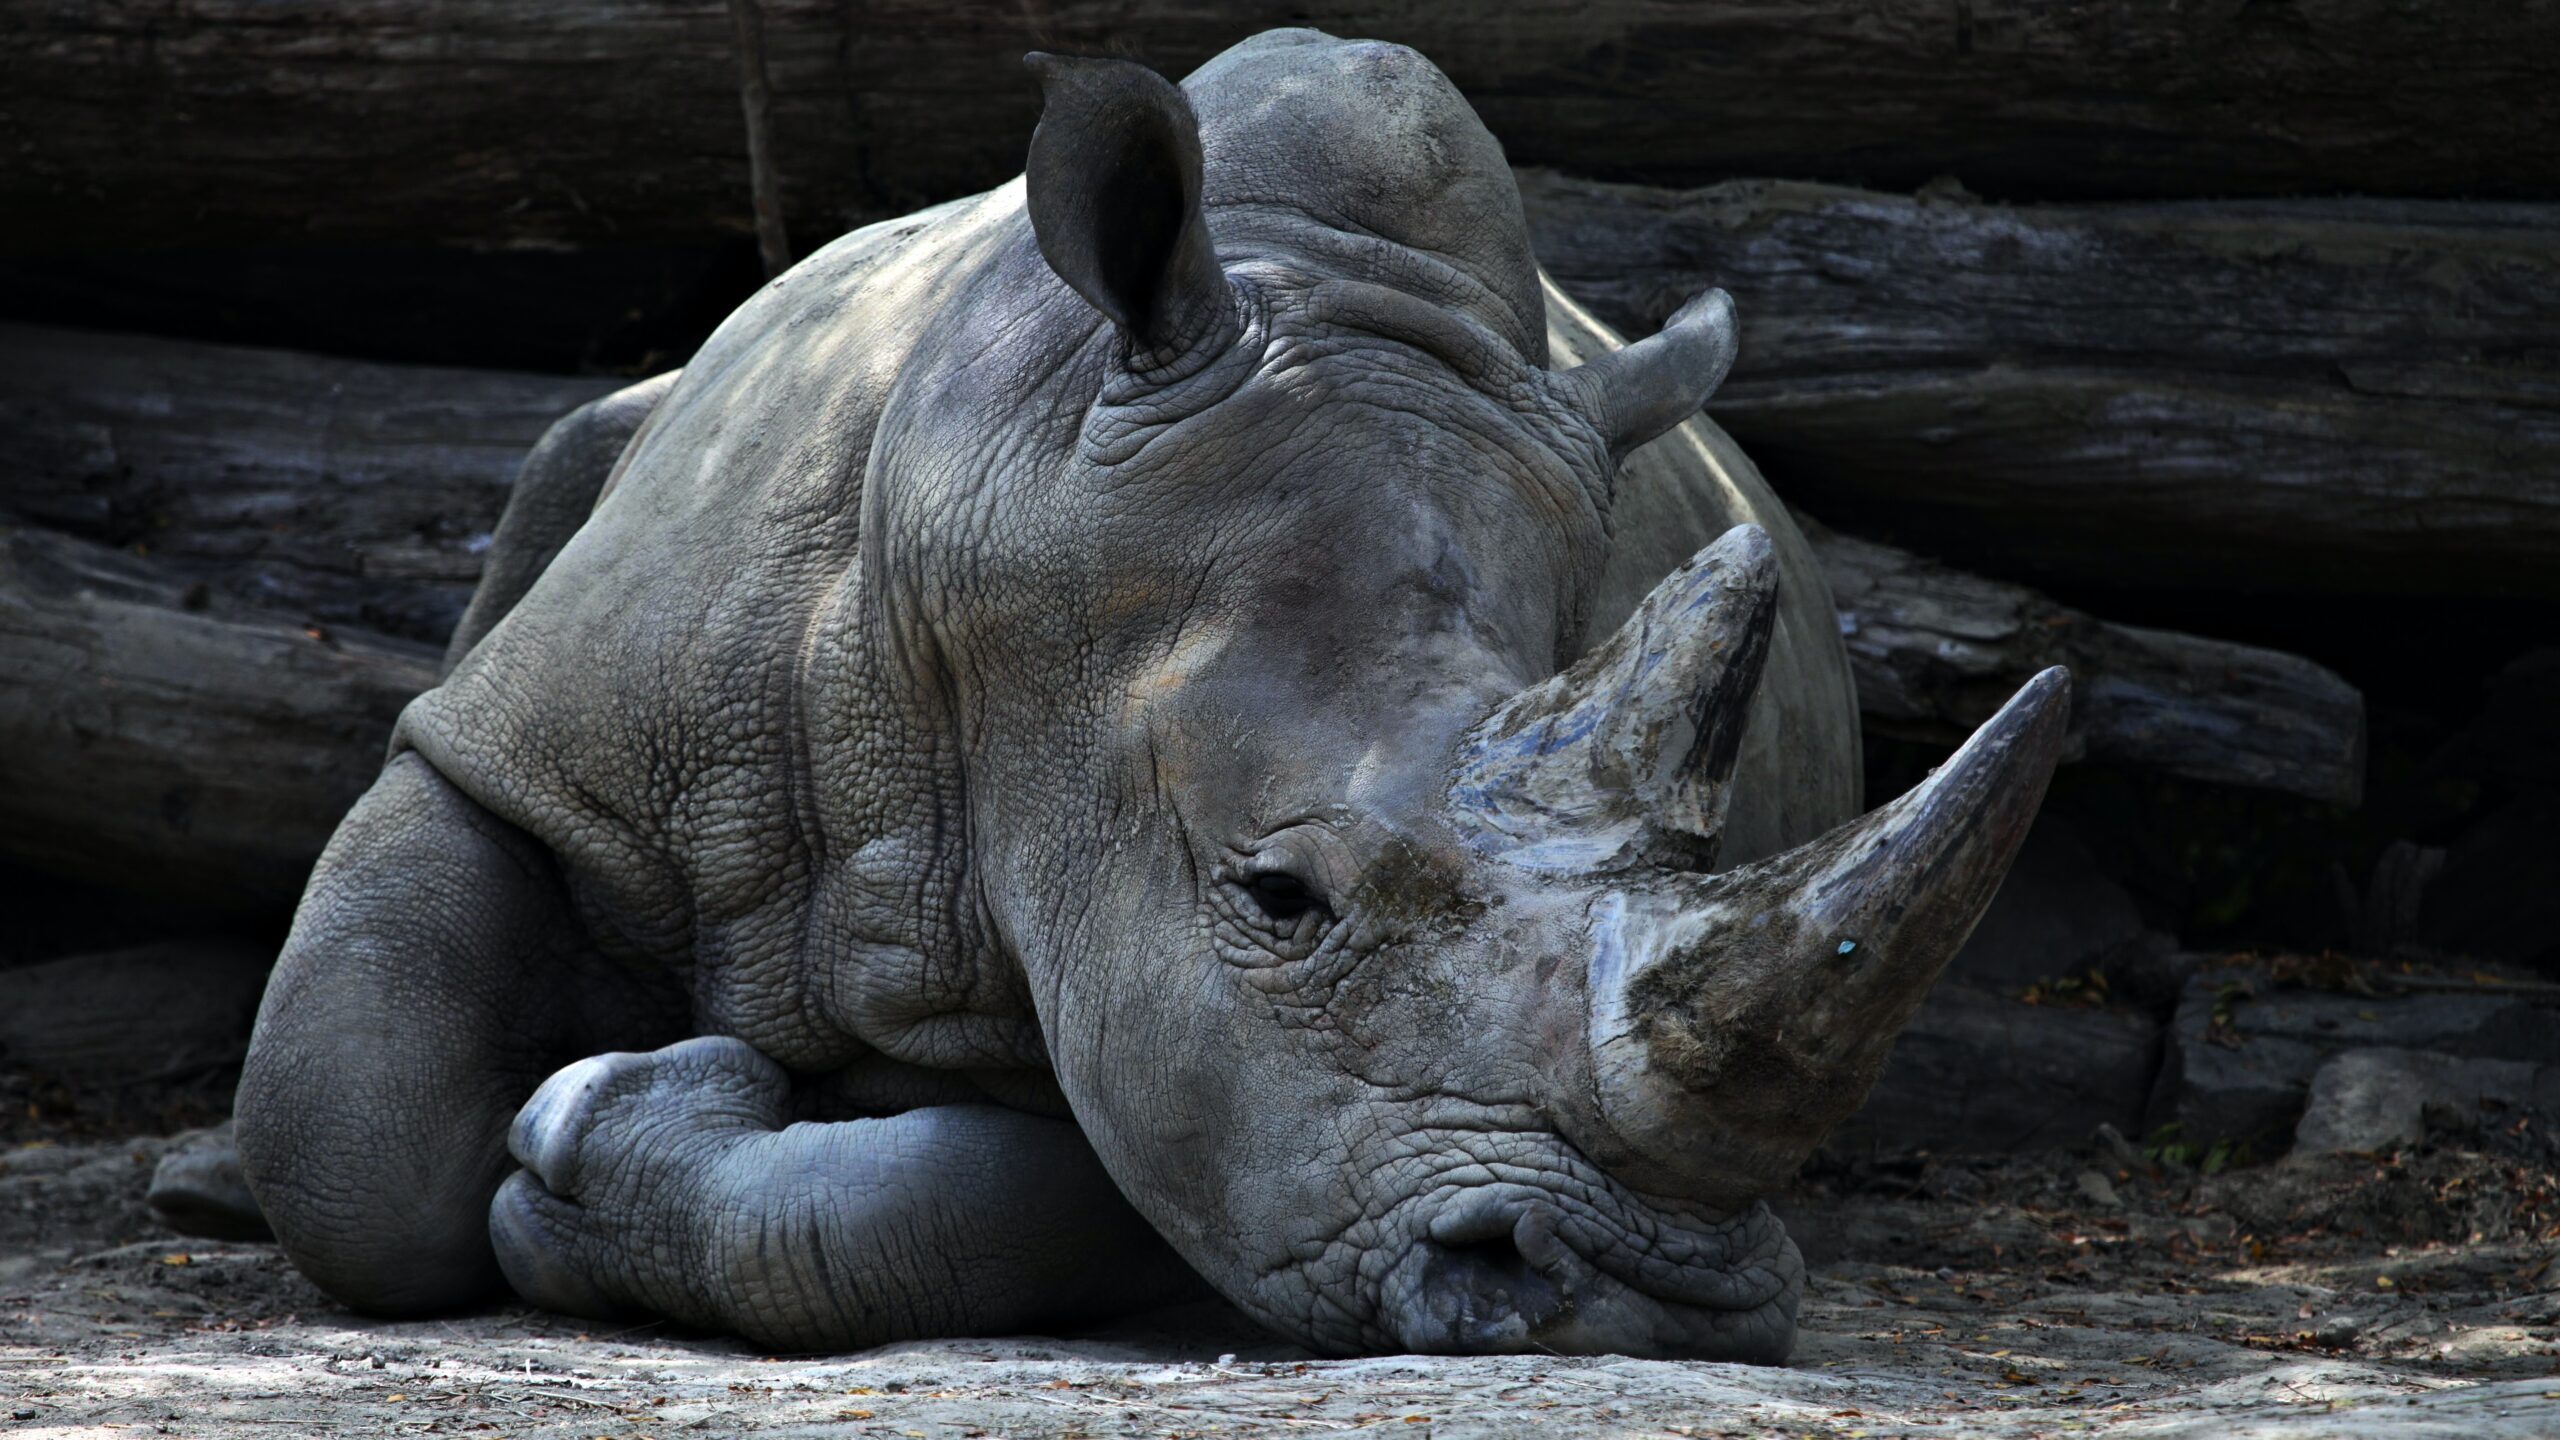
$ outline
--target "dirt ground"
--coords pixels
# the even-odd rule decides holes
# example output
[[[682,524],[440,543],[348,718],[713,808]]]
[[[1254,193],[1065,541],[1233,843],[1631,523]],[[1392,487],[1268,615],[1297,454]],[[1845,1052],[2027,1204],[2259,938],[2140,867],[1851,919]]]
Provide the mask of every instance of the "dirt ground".
[[[2207,1175],[2082,1154],[1853,1168],[1818,1173],[1785,1208],[1815,1267],[1795,1362],[1783,1368],[1560,1357],[1309,1359],[1209,1305],[1079,1337],[935,1341],[835,1357],[778,1357],[649,1325],[610,1333],[520,1308],[422,1323],[375,1323],[336,1308],[265,1246],[182,1240],[157,1227],[140,1198],[165,1139],[106,1139],[59,1126],[50,1137],[0,1136],[0,1432],[31,1438],[147,1434],[279,1437],[400,1435],[965,1437],[1270,1435],[1364,1429],[1413,1437],[1499,1435],[1821,1436],[2560,1437],[2560,1191],[2547,1157],[2512,1143]]]

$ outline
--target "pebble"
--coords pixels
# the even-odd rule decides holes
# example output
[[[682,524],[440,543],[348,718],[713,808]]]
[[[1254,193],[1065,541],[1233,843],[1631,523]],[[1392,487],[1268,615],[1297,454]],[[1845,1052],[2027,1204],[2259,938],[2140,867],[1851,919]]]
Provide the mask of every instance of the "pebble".
[[[2091,1169],[2080,1171],[2076,1178],[2076,1185],[2081,1194],[2096,1205],[2112,1208],[2119,1206],[2121,1202],[2111,1181],[2100,1171]]]

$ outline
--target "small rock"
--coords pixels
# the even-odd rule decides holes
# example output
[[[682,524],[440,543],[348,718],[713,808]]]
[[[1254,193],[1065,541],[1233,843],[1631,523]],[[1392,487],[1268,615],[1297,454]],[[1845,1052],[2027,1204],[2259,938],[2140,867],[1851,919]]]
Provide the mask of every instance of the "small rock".
[[[2296,1128],[2296,1153],[2378,1153],[2414,1143],[2424,1137],[2424,1078],[2402,1058],[2410,1053],[2359,1049],[2331,1059],[2313,1076],[2303,1117]]]
[[[2112,1123],[2100,1122],[2093,1134],[2093,1140],[2098,1150],[2120,1170],[2141,1174],[2151,1173],[2155,1168],[2152,1161]]]
[[[2076,1185],[2081,1194],[2094,1204],[2104,1207],[2113,1208],[2119,1206],[2121,1202],[2113,1185],[2107,1176],[2096,1170],[2082,1170],[2076,1178]]]
[[[2486,1111],[2560,1113],[2560,1066],[2539,1066],[2517,1061],[2463,1058],[2391,1047],[2351,1050],[2327,1061],[2310,1082],[2304,1116],[2294,1132],[2297,1153],[2380,1153],[2424,1139],[2431,1122],[2470,1126]]]
[[[227,1240],[266,1240],[274,1237],[242,1178],[232,1124],[227,1121],[220,1126],[181,1138],[157,1165],[145,1199],[164,1224],[181,1234]]]
[[[2159,1055],[2159,1026],[2144,1016],[2103,1009],[2025,1004],[2008,995],[1958,983],[1940,983],[1899,1039],[1866,1103],[1828,1144],[1834,1154],[1893,1153],[1987,1154],[2079,1145],[2100,1123],[2137,1127]]]

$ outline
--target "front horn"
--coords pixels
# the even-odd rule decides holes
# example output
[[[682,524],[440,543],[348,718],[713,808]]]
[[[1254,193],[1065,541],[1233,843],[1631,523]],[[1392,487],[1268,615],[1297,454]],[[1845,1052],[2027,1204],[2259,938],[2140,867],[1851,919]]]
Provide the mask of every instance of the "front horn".
[[[1593,902],[1588,1036],[1597,1127],[1592,1157],[1634,1182],[1737,1209],[1783,1185],[1822,1138],[1865,1099],[1897,1035],[1988,906],[2031,823],[2063,748],[2069,705],[2069,675],[2058,667],[2039,673],[1933,775],[1895,802],[1799,847],[1716,875],[1655,874],[1609,890]]]

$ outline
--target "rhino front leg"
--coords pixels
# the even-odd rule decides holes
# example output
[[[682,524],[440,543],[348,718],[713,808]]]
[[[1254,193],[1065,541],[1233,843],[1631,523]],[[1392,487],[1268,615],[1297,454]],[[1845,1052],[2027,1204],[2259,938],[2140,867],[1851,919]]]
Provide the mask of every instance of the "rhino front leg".
[[[994,1333],[1095,1319],[1201,1292],[1200,1283],[1120,1196],[1074,1124],[983,1104],[936,1105],[885,1118],[785,1125],[790,1086],[785,1071],[742,1041],[708,1036],[645,1054],[610,1054],[578,1062],[546,1082],[518,1116],[509,1142],[523,1169],[500,1189],[489,1220],[501,1265],[519,1293],[545,1307],[606,1319],[643,1310],[794,1351],[844,1350],[923,1336]]]
[[[504,1137],[512,1115],[542,1077],[567,1059],[611,1043],[653,1043],[671,1031],[641,1021],[627,985],[587,956],[547,856],[533,841],[479,807],[413,753],[396,756],[336,833],[316,869],[264,998],[236,1101],[240,1169],[263,1214],[297,1266],[334,1297],[359,1310],[396,1316],[452,1309],[504,1292],[486,1230],[487,1205],[508,1168]]]

